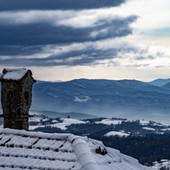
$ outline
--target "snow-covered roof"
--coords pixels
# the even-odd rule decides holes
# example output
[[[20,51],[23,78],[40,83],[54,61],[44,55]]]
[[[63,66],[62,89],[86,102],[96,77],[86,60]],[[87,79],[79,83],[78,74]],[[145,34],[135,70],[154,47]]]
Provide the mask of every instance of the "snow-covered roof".
[[[122,170],[149,170],[150,168],[143,166],[136,160],[128,156],[122,154],[117,150],[110,148],[104,146],[102,142],[84,137],[77,136],[70,134],[52,134],[37,132],[30,132],[22,130],[3,129],[3,127],[0,131],[0,170],[12,169],[19,170],[23,169],[26,170],[30,169],[35,170],[97,170],[113,170],[117,169]]]
[[[3,74],[1,78],[1,79],[6,80],[19,80],[23,78],[29,70],[28,70],[24,68],[20,69],[5,69],[3,70]]]

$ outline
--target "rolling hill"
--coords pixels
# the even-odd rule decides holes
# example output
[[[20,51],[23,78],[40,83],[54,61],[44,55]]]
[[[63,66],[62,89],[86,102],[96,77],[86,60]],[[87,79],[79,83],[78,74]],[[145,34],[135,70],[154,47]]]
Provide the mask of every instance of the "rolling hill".
[[[170,91],[162,87],[154,86],[150,84],[135,80],[121,80],[117,81],[113,80],[96,80],[80,79],[64,82],[42,82],[44,81],[37,82],[34,86],[32,110],[45,110],[63,112],[74,112],[91,114],[99,116],[118,116],[135,119],[141,118],[158,120],[162,119],[166,120],[169,115],[170,111],[170,107],[169,103],[170,99]]]
[[[170,78],[166,79],[160,79],[162,78],[158,79],[157,79],[150,82],[149,83],[156,86],[160,86],[160,87],[165,85],[166,84],[170,82]]]
[[[170,108],[170,89],[163,87],[155,86],[145,82],[134,80],[101,80],[77,79],[72,81],[62,82],[53,82],[39,81],[34,85],[33,90],[33,100],[31,110],[34,111],[45,111],[65,113],[73,112],[82,113],[99,116],[110,117],[121,117],[133,119],[146,119],[160,121],[165,121],[169,122]]]

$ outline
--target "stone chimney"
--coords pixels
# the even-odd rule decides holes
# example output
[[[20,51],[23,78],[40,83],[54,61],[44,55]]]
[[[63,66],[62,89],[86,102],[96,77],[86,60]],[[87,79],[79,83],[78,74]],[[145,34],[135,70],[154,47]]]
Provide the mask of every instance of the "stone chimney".
[[[32,71],[25,69],[4,69],[2,72],[3,74],[0,79],[2,87],[1,92],[1,100],[3,112],[4,122],[4,128],[21,129],[28,130],[29,124],[28,125],[29,115],[29,109],[31,105],[32,97],[32,87],[34,82],[37,82],[33,79],[32,75]]]

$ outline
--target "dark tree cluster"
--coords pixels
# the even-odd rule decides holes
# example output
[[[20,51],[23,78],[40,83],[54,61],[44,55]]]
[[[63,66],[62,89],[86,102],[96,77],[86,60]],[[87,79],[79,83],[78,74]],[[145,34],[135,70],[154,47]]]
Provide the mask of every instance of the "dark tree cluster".
[[[153,165],[151,164],[155,161],[159,161],[158,162],[162,159],[170,159],[170,146],[169,148],[170,140],[170,135],[148,135],[141,137],[143,136],[139,136],[121,137],[123,138],[117,137],[102,137],[95,135],[96,140],[97,139],[103,141],[103,143],[107,146],[112,147],[119,150],[123,153],[133,157],[139,160],[140,163],[147,165]],[[89,136],[93,138],[94,138],[94,136]]]

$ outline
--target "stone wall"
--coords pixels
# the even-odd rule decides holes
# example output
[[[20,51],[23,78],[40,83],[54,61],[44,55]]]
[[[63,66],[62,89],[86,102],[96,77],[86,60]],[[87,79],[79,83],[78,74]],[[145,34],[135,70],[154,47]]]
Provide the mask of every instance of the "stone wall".
[[[28,130],[28,129],[29,109],[31,105],[32,95],[32,88],[34,81],[34,80],[31,75],[31,72],[27,72],[27,74],[20,80],[3,80],[2,83],[1,99],[3,112],[4,120],[4,128],[10,128],[19,129],[23,129]]]

